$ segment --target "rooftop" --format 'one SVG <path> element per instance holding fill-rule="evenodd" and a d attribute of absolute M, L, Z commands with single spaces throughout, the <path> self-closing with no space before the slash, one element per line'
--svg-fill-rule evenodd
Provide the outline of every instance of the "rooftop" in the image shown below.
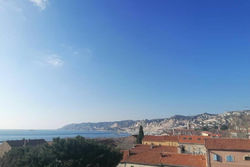
<path fill-rule="evenodd" d="M 183 143 L 194 144 L 205 144 L 205 139 L 207 138 L 211 138 L 207 136 L 187 136 L 181 135 L 183 136 L 179 136 L 179 143 Z"/>
<path fill-rule="evenodd" d="M 147 152 L 143 152 L 130 155 L 126 156 L 124 156 L 122 161 L 120 162 L 126 162 L 138 164 L 157 165 L 163 164 L 166 165 L 177 165 L 175 166 L 182 165 L 188 167 L 205 167 L 206 165 L 206 161 L 205 156 L 201 155 L 182 154 L 170 153 L 164 153 L 149 151 L 145 151 Z"/>
<path fill-rule="evenodd" d="M 160 142 L 169 141 L 178 142 L 178 136 L 156 136 L 146 135 L 148 136 L 144 136 L 143 141 L 149 141 Z"/>
<path fill-rule="evenodd" d="M 224 139 L 218 138 L 220 139 L 209 138 L 211 139 L 205 139 L 205 145 L 207 149 L 214 150 L 227 150 L 244 151 L 250 151 L 250 140 L 248 139 Z"/>

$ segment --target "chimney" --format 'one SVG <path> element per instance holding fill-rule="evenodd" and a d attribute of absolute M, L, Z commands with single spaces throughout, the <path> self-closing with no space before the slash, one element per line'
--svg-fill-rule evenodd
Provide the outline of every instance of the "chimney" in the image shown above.
<path fill-rule="evenodd" d="M 127 159 L 130 155 L 130 150 L 124 150 L 123 153 L 123 161 L 126 161 Z"/>

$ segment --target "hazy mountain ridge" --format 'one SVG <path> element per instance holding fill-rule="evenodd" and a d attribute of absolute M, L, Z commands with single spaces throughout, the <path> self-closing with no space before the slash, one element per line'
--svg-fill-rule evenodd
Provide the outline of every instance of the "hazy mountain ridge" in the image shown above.
<path fill-rule="evenodd" d="M 133 134 L 137 132 L 139 126 L 142 125 L 146 134 L 160 134 L 164 133 L 166 129 L 181 128 L 186 128 L 199 129 L 203 127 L 211 127 L 215 126 L 228 125 L 233 119 L 231 118 L 235 115 L 250 114 L 250 110 L 246 110 L 244 111 L 234 111 L 228 112 L 221 114 L 213 114 L 205 113 L 192 116 L 176 115 L 169 118 L 145 120 L 129 120 L 109 122 L 88 123 L 70 124 L 65 126 L 60 129 L 63 130 L 72 130 L 95 131 L 108 131 L 125 132 Z"/>

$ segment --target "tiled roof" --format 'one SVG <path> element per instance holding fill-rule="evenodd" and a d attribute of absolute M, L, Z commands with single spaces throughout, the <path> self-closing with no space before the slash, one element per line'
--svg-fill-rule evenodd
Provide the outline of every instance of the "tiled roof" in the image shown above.
<path fill-rule="evenodd" d="M 148 151 L 159 152 L 167 152 L 176 153 L 178 152 L 177 147 L 171 146 L 157 146 L 145 145 L 139 144 L 141 145 L 136 145 L 134 148 L 130 149 L 131 154 L 132 153 L 136 153 Z"/>
<path fill-rule="evenodd" d="M 124 159 L 120 162 L 126 162 L 133 163 L 144 164 L 153 165 L 160 164 L 161 162 L 161 153 L 157 152 L 153 152 L 147 151 L 145 152 L 143 152 L 129 155 L 125 156 L 122 157 L 126 159 Z"/>
<path fill-rule="evenodd" d="M 205 139 L 207 138 L 211 138 L 207 136 L 189 136 L 191 135 L 187 136 L 182 135 L 180 136 L 179 137 L 179 143 L 183 143 L 194 144 L 205 144 Z"/>
<path fill-rule="evenodd" d="M 123 151 L 123 160 L 120 162 L 126 163 L 124 162 L 131 163 L 139 164 L 156 165 L 164 164 L 167 165 L 172 165 L 190 167 L 205 167 L 206 165 L 206 161 L 204 156 L 202 155 L 182 154 L 177 154 L 177 147 L 169 146 L 161 146 L 147 145 L 143 145 L 139 144 L 141 145 L 137 145 L 131 149 Z"/>
<path fill-rule="evenodd" d="M 214 150 L 227 150 L 244 151 L 250 151 L 250 140 L 248 139 L 214 139 L 210 138 L 212 139 L 205 139 L 205 145 L 207 149 Z"/>
<path fill-rule="evenodd" d="M 204 156 L 202 155 L 183 154 L 169 153 L 162 153 L 150 151 L 145 151 L 147 152 L 143 152 L 123 157 L 126 158 L 121 161 L 122 162 L 133 163 L 138 164 L 157 165 L 163 164 L 166 165 L 172 165 L 190 167 L 205 167 L 206 165 L 206 160 Z"/>
<path fill-rule="evenodd" d="M 6 141 L 11 147 L 15 147 L 30 146 L 35 146 L 39 145 L 44 144 L 47 142 L 43 139 L 35 139 L 33 140 L 12 140 Z"/>
<path fill-rule="evenodd" d="M 178 142 L 178 136 L 156 136 L 146 135 L 148 136 L 144 136 L 143 141 L 149 141 L 162 142 L 167 141 Z"/>
<path fill-rule="evenodd" d="M 192 167 L 206 167 L 206 159 L 204 155 L 200 155 L 184 154 L 166 154 L 165 157 L 162 158 L 161 163 L 163 164 L 178 165 Z"/>

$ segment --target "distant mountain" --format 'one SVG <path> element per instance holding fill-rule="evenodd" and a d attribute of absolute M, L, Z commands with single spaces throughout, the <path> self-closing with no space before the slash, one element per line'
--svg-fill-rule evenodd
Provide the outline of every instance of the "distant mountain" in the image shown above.
<path fill-rule="evenodd" d="M 99 130 L 117 130 L 129 127 L 137 122 L 138 121 L 129 120 L 125 120 L 123 121 L 105 122 L 92 123 L 88 123 L 70 124 L 65 126 L 60 129 L 64 130 L 82 130 L 86 131 Z"/>
<path fill-rule="evenodd" d="M 59 129 L 62 130 L 72 130 L 95 131 L 107 131 L 126 132 L 132 134 L 137 133 L 139 125 L 143 125 L 145 134 L 160 134 L 164 133 L 167 129 L 180 128 L 185 128 L 200 129 L 203 127 L 215 127 L 215 126 L 219 127 L 223 125 L 228 125 L 232 119 L 235 115 L 239 115 L 250 114 L 250 109 L 245 111 L 234 111 L 228 112 L 221 114 L 213 114 L 205 113 L 192 116 L 175 115 L 175 116 L 169 118 L 145 120 L 129 120 L 109 122 L 88 123 L 70 124 Z"/>

